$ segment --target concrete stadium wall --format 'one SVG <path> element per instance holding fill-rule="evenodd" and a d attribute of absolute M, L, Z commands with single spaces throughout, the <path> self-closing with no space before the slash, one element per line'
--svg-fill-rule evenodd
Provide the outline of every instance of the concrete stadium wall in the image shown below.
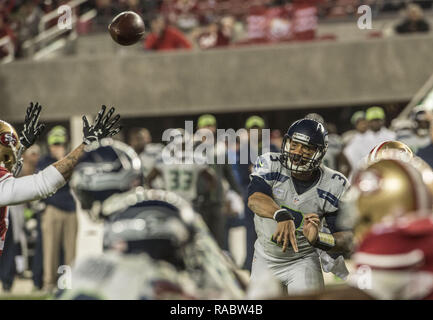
<path fill-rule="evenodd" d="M 39 62 L 20 61 L 0 66 L 0 118 L 12 121 L 21 121 L 29 101 L 39 101 L 45 108 L 44 119 L 63 120 L 75 115 L 93 113 L 103 104 L 116 106 L 122 115 L 153 116 L 191 114 L 203 112 L 236 112 L 273 109 L 287 109 L 306 107 L 321 107 L 357 105 L 369 103 L 407 101 L 424 83 L 433 71 L 433 35 L 414 35 L 407 37 L 397 37 L 364 41 L 326 42 L 301 43 L 271 46 L 249 47 L 219 50 L 149 54 L 130 53 L 122 55 L 99 55 L 71 57 Z"/>

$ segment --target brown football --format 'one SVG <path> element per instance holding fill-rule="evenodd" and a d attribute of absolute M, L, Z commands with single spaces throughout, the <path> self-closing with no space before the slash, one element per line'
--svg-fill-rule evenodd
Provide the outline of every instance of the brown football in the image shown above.
<path fill-rule="evenodd" d="M 127 46 L 132 45 L 136 43 L 142 39 L 145 34 L 145 28 L 144 23 L 142 19 L 137 13 L 130 11 L 125 11 L 116 16 L 112 21 L 108 27 L 111 36 L 114 41 L 121 45 Z"/>

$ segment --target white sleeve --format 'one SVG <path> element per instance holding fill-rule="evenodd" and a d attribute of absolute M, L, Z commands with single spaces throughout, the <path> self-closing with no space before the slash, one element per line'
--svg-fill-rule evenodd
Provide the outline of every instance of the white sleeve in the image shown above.
<path fill-rule="evenodd" d="M 47 198 L 55 193 L 60 188 L 65 185 L 66 181 L 62 175 L 54 166 L 51 165 L 38 173 L 28 176 L 17 178 L 10 176 L 5 179 L 0 181 L 0 207 L 18 204 L 39 199 Z"/>

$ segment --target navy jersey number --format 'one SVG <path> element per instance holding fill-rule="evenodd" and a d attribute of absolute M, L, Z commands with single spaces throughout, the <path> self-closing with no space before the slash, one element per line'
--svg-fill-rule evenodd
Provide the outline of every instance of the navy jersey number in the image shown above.
<path fill-rule="evenodd" d="M 343 186 L 345 186 L 347 182 L 346 178 L 345 178 L 341 175 L 337 173 L 335 173 L 332 177 L 331 179 L 335 179 L 338 178 L 338 180 L 343 181 Z"/>

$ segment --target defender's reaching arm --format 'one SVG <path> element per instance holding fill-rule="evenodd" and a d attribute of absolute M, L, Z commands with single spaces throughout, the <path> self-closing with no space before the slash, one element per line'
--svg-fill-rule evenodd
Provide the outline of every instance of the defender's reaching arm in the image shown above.
<path fill-rule="evenodd" d="M 121 117 L 118 115 L 111 119 L 115 109 L 111 108 L 108 113 L 104 116 L 106 108 L 104 105 L 96 117 L 94 124 L 90 126 L 86 118 L 83 115 L 83 130 L 84 138 L 83 143 L 62 159 L 38 173 L 33 175 L 16 178 L 10 172 L 19 172 L 17 166 L 21 161 L 17 149 L 24 149 L 30 147 L 36 140 L 44 128 L 44 124 L 38 124 L 41 107 L 37 102 L 35 106 L 32 102 L 27 110 L 24 128 L 19 139 L 23 146 L 18 141 L 15 130 L 9 124 L 11 137 L 7 142 L 2 142 L 2 147 L 6 148 L 5 154 L 9 157 L 0 160 L 3 165 L 3 169 L 0 165 L 0 207 L 17 204 L 38 199 L 45 198 L 55 193 L 59 188 L 63 186 L 70 177 L 75 166 L 78 162 L 83 153 L 85 145 L 116 134 L 120 131 L 120 127 L 115 127 Z M 10 159 L 12 154 L 14 161 L 6 164 L 6 159 Z M 6 153 L 8 150 L 10 155 Z"/>

